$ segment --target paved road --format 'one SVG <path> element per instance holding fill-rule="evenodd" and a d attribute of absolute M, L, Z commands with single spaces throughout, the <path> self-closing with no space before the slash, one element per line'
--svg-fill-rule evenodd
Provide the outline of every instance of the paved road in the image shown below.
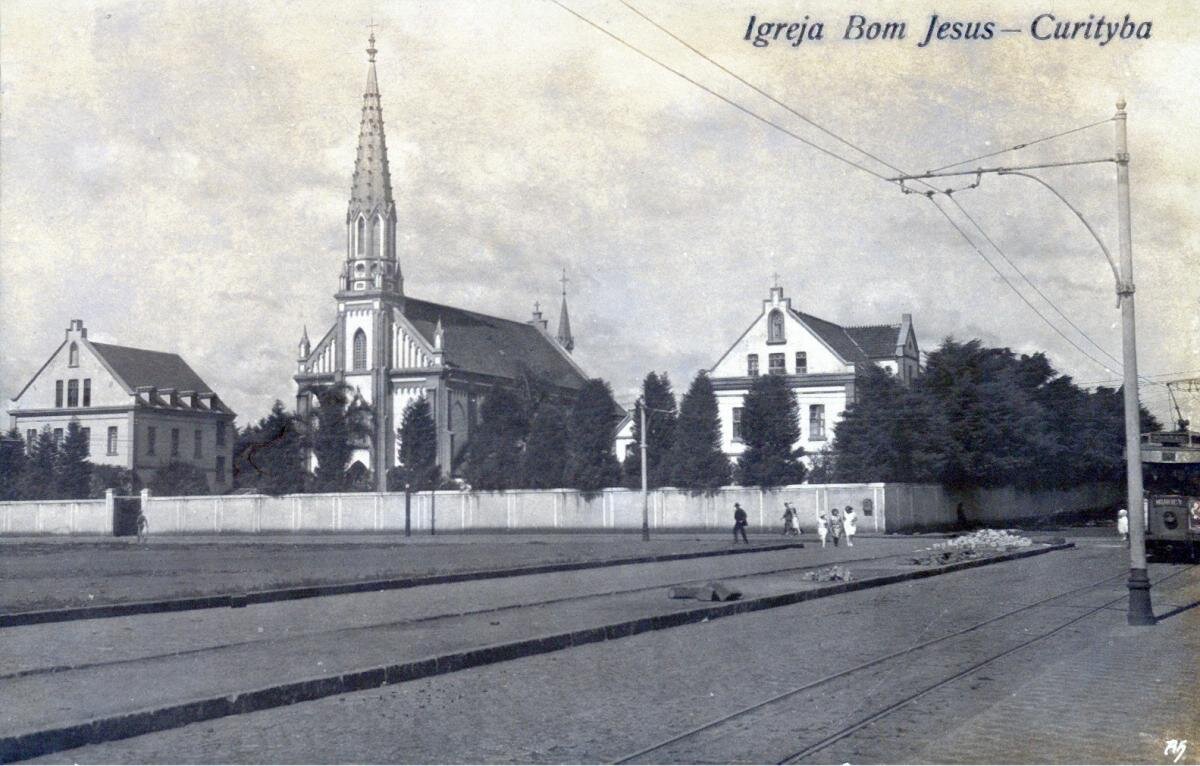
<path fill-rule="evenodd" d="M 1120 608 L 1088 612 L 1123 594 L 1123 548 L 1094 540 L 1080 549 L 599 644 L 187 727 L 62 753 L 42 759 L 51 762 L 591 762 L 616 760 L 696 727 L 863 663 L 1103 579 L 1108 581 L 863 671 L 826 682 L 642 757 L 657 762 L 772 762 L 785 758 L 976 663 L 1086 614 L 1054 635 L 945 685 L 802 759 L 811 761 L 1162 762 L 1163 739 L 1191 739 L 1192 749 L 1181 762 L 1195 762 L 1200 664 L 1197 660 L 1200 612 L 1200 581 L 1194 568 L 1154 566 L 1154 577 L 1176 574 L 1156 591 L 1158 612 L 1173 614 L 1151 632 L 1126 628 Z M 1134 718 L 1118 715 L 1126 703 L 1145 712 Z"/>

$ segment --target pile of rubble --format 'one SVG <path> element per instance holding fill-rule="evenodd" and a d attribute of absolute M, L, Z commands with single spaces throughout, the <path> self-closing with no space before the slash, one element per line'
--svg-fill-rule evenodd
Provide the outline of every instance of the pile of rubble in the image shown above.
<path fill-rule="evenodd" d="M 915 565 L 942 565 L 964 561 L 998 553 L 1031 546 L 1033 543 L 1029 538 L 1012 534 L 1007 530 L 982 529 L 975 532 L 935 544 L 925 551 L 920 551 L 909 562 Z"/>
<path fill-rule="evenodd" d="M 844 567 L 838 566 L 833 566 L 819 570 L 806 572 L 803 576 L 806 580 L 818 582 L 840 582 L 850 581 L 852 577 L 850 570 Z"/>

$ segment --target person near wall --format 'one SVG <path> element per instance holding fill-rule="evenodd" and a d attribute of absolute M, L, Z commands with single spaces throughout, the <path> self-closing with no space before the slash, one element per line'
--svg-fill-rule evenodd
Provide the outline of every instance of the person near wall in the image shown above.
<path fill-rule="evenodd" d="M 967 520 L 963 502 L 958 502 L 956 509 L 956 518 L 958 525 L 961 529 L 965 529 L 967 526 Z"/>
<path fill-rule="evenodd" d="M 735 521 L 733 529 L 734 543 L 738 543 L 738 536 L 740 532 L 743 543 L 749 544 L 746 534 L 745 529 L 747 525 L 747 514 L 741 507 L 739 503 L 735 503 L 734 508 L 734 519 Z"/>
<path fill-rule="evenodd" d="M 816 527 L 817 534 L 820 540 L 822 548 L 826 547 L 829 530 L 829 521 L 825 512 L 818 510 L 817 514 Z"/>
<path fill-rule="evenodd" d="M 1118 511 L 1117 528 L 1117 533 L 1121 536 L 1123 541 L 1128 542 L 1129 538 L 1128 513 L 1126 509 L 1122 508 Z"/>
<path fill-rule="evenodd" d="M 797 513 L 790 503 L 784 502 L 784 509 L 783 520 L 784 524 L 782 534 L 785 536 L 799 536 L 799 531 L 797 521 Z"/>
<path fill-rule="evenodd" d="M 840 540 L 844 533 L 844 523 L 842 518 L 839 513 L 838 509 L 833 508 L 830 513 L 829 531 L 833 542 L 834 547 L 838 547 Z"/>
<path fill-rule="evenodd" d="M 849 548 L 853 546 L 852 538 L 857 532 L 857 516 L 852 506 L 846 505 L 843 521 L 846 541 Z"/>

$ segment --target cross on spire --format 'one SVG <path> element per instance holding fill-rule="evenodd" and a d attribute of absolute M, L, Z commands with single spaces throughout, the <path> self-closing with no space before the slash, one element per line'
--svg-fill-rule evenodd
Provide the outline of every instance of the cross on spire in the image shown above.
<path fill-rule="evenodd" d="M 562 284 L 562 293 L 565 298 L 566 292 L 566 287 L 568 282 L 571 281 L 567 278 L 565 267 L 562 271 L 562 276 L 560 280 L 559 280 Z"/>
<path fill-rule="evenodd" d="M 372 20 L 371 23 L 367 25 L 370 30 L 369 42 L 369 46 L 366 50 L 369 56 L 369 62 L 374 64 L 377 51 L 375 47 L 376 38 L 374 33 L 375 28 L 379 25 Z"/>
<path fill-rule="evenodd" d="M 779 286 L 780 274 L 776 271 L 772 276 L 774 284 L 772 285 L 776 288 L 780 287 Z"/>

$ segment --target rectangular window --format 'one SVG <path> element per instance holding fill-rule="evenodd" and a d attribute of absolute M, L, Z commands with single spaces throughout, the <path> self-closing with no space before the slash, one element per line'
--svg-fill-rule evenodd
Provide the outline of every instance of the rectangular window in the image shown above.
<path fill-rule="evenodd" d="M 64 432 L 62 428 L 53 429 L 53 436 L 55 444 L 61 447 L 63 440 Z"/>
<path fill-rule="evenodd" d="M 747 375 L 751 377 L 756 377 L 759 373 L 758 354 L 749 354 L 747 357 Z"/>
<path fill-rule="evenodd" d="M 825 429 L 825 405 L 810 405 L 809 410 L 809 423 L 810 441 L 826 440 Z"/>
<path fill-rule="evenodd" d="M 218 456 L 215 458 L 216 480 L 219 484 L 225 481 L 225 456 Z"/>
<path fill-rule="evenodd" d="M 118 427 L 114 426 L 109 426 L 107 433 L 107 454 L 112 456 L 117 454 Z"/>
<path fill-rule="evenodd" d="M 769 356 L 769 367 L 768 372 L 772 375 L 781 375 L 786 374 L 785 359 L 785 354 L 781 353 L 771 353 Z"/>
<path fill-rule="evenodd" d="M 202 457 L 202 430 L 197 428 L 194 432 L 194 458 L 199 459 Z"/>
<path fill-rule="evenodd" d="M 147 454 L 154 455 L 156 447 L 156 428 L 151 426 L 147 430 Z"/>
<path fill-rule="evenodd" d="M 63 380 L 57 380 L 55 384 L 55 407 L 60 409 L 63 405 Z"/>
<path fill-rule="evenodd" d="M 171 457 L 178 457 L 180 453 L 180 429 L 174 427 L 171 431 Z"/>
<path fill-rule="evenodd" d="M 738 407 L 732 409 L 732 438 L 734 442 L 742 442 L 742 424 L 743 408 Z"/>
<path fill-rule="evenodd" d="M 216 431 L 216 446 L 224 446 L 226 442 L 226 422 L 222 420 L 217 422 Z"/>
<path fill-rule="evenodd" d="M 79 407 L 79 380 L 73 379 L 68 381 L 67 386 L 67 407 Z"/>
<path fill-rule="evenodd" d="M 806 352 L 800 351 L 802 352 L 796 352 L 795 357 L 795 370 L 796 374 L 807 374 L 807 357 Z"/>
<path fill-rule="evenodd" d="M 87 407 L 91 406 L 91 379 L 84 379 L 83 383 L 82 406 Z"/>

